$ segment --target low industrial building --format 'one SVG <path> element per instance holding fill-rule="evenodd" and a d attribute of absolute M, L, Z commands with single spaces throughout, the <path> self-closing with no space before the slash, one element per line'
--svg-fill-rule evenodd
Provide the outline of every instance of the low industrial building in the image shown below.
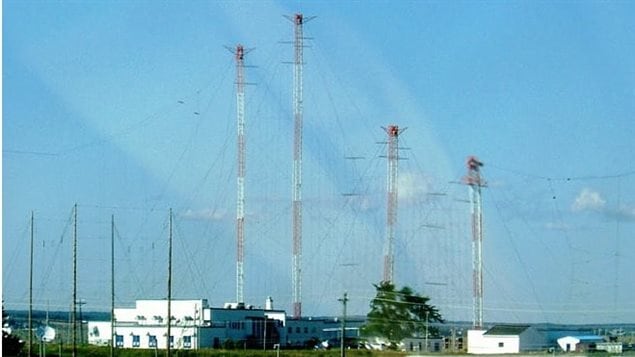
<path fill-rule="evenodd" d="M 412 337 L 404 339 L 401 343 L 401 349 L 407 352 L 443 352 L 445 348 L 445 341 L 441 338 Z"/>
<path fill-rule="evenodd" d="M 596 349 L 597 344 L 605 341 L 602 337 L 595 335 L 581 335 L 579 336 L 567 336 L 559 338 L 557 342 L 561 349 L 565 352 L 584 352 L 597 350 Z"/>
<path fill-rule="evenodd" d="M 320 317 L 316 318 L 308 317 L 310 318 L 292 319 L 286 319 L 285 330 L 281 334 L 280 345 L 286 347 L 296 347 L 298 348 L 311 347 L 317 343 L 326 342 L 327 346 L 331 347 L 336 344 L 339 348 L 341 333 L 341 320 L 337 318 Z M 348 319 L 346 323 L 346 339 L 355 340 L 360 338 L 360 327 L 364 324 L 365 320 L 361 319 Z"/>
<path fill-rule="evenodd" d="M 284 310 L 274 310 L 272 299 L 268 298 L 264 309 L 242 304 L 228 303 L 222 308 L 210 307 L 206 299 L 190 300 L 171 300 L 171 322 L 169 339 L 167 329 L 167 300 L 137 300 L 134 308 L 114 308 L 114 327 L 110 321 L 88 321 L 88 343 L 96 345 L 108 345 L 114 335 L 116 348 L 147 348 L 166 349 L 168 341 L 173 349 L 225 348 L 271 348 L 275 345 L 300 348 L 313 346 L 325 341 L 339 340 L 341 333 L 341 322 L 336 318 L 312 318 L 288 319 Z M 359 329 L 365 321 L 361 319 L 353 319 L 347 321 L 346 338 L 359 338 Z"/>
<path fill-rule="evenodd" d="M 596 344 L 596 351 L 604 351 L 611 354 L 622 354 L 623 352 L 623 344 L 620 342 L 601 342 Z"/>
<path fill-rule="evenodd" d="M 525 352 L 542 350 L 547 348 L 546 337 L 534 328 L 528 325 L 496 325 L 487 330 L 468 330 L 467 339 L 467 352 L 470 354 L 511 354 Z"/>
<path fill-rule="evenodd" d="M 204 298 L 196 300 L 171 300 L 171 322 L 169 339 L 167 335 L 167 300 L 137 300 L 134 308 L 115 308 L 114 313 L 114 334 L 111 332 L 111 321 L 92 321 L 88 323 L 88 343 L 93 344 L 109 344 L 113 335 L 115 336 L 115 346 L 119 348 L 154 348 L 163 349 L 167 347 L 168 339 L 171 348 L 180 349 L 219 348 L 229 343 L 234 344 L 238 343 L 254 345 L 270 345 L 279 341 L 280 332 L 285 324 L 285 312 L 280 310 L 266 309 L 258 309 L 240 304 L 228 304 L 223 308 L 212 308 Z"/>

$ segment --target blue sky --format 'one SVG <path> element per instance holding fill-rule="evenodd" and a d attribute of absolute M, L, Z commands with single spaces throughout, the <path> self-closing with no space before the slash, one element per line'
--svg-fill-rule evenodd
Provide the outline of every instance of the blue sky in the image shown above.
<path fill-rule="evenodd" d="M 348 290 L 351 314 L 365 314 L 381 274 L 385 227 L 385 126 L 395 124 L 406 129 L 400 139 L 399 194 L 395 280 L 431 297 L 448 319 L 471 320 L 471 243 L 467 187 L 457 184 L 465 173 L 465 157 L 476 154 L 485 164 L 482 172 L 489 185 L 484 191 L 485 321 L 530 322 L 633 322 L 635 318 L 635 240 L 635 167 L 632 162 L 635 103 L 635 8 L 630 2 L 442 2 L 408 1 L 334 2 L 245 1 L 241 2 L 3 2 L 3 211 L 2 215 L 3 295 L 7 308 L 28 308 L 29 212 L 36 213 L 34 297 L 37 308 L 67 309 L 71 300 L 71 208 L 78 203 L 79 271 L 78 295 L 87 302 L 86 309 L 109 310 L 111 214 L 115 216 L 117 305 L 131 305 L 135 299 L 166 297 L 168 209 L 175 211 L 175 298 L 208 298 L 215 307 L 235 298 L 236 117 L 233 56 L 225 47 L 240 43 L 253 50 L 247 54 L 246 133 L 247 141 L 245 295 L 247 302 L 260 307 L 270 294 L 278 308 L 291 309 L 291 249 L 292 73 L 292 23 L 282 16 L 299 12 L 316 18 L 305 24 L 304 111 L 303 314 L 309 315 L 338 314 L 338 297 Z"/>

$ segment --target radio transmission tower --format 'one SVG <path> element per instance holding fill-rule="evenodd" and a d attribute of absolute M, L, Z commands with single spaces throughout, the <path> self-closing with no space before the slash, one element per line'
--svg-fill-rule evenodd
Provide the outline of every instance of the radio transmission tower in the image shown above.
<path fill-rule="evenodd" d="M 384 254 L 383 281 L 393 283 L 394 279 L 394 254 L 393 249 L 394 245 L 395 227 L 397 219 L 398 191 L 397 179 L 398 169 L 399 153 L 398 138 L 401 131 L 397 125 L 391 125 L 384 129 L 388 136 L 388 145 L 387 160 L 388 164 L 387 183 L 387 228 L 386 232 L 387 236 Z"/>
<path fill-rule="evenodd" d="M 303 116 L 303 50 L 304 46 L 303 23 L 310 20 L 314 17 L 305 17 L 299 13 L 292 16 L 284 16 L 294 23 L 294 39 L 293 43 L 294 49 L 293 74 L 294 72 L 293 94 L 294 132 L 293 155 L 292 192 L 292 224 L 293 246 L 292 268 L 293 310 L 293 318 L 298 319 L 301 317 L 301 264 L 302 242 L 302 206 L 301 193 L 302 171 L 302 138 Z"/>
<path fill-rule="evenodd" d="M 237 246 L 236 277 L 236 303 L 244 303 L 244 226 L 245 214 L 244 210 L 245 202 L 244 192 L 245 174 L 245 139 L 244 135 L 245 123 L 245 96 L 244 89 L 245 85 L 244 76 L 244 56 L 246 52 L 243 46 L 239 44 L 235 49 L 228 49 L 235 55 L 236 65 L 236 87 L 237 109 L 237 206 L 237 217 L 236 224 Z"/>
<path fill-rule="evenodd" d="M 303 14 L 297 14 L 293 17 L 294 25 L 294 74 L 293 97 L 294 125 L 293 166 L 292 179 L 292 212 L 293 253 L 292 260 L 293 318 L 299 319 L 301 316 L 301 284 L 302 216 L 301 185 L 302 175 L 302 138 L 303 116 L 303 85 L 302 81 L 303 77 Z"/>
<path fill-rule="evenodd" d="M 467 174 L 462 181 L 469 186 L 472 221 L 472 237 L 473 259 L 473 327 L 480 330 L 483 326 L 483 273 L 482 250 L 483 229 L 482 220 L 482 210 L 481 187 L 487 186 L 482 178 L 480 172 L 480 168 L 484 165 L 476 157 L 472 156 L 467 158 Z"/>

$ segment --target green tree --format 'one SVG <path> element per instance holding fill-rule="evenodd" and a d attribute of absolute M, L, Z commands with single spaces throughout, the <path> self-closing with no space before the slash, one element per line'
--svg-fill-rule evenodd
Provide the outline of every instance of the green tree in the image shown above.
<path fill-rule="evenodd" d="M 430 298 L 420 295 L 407 286 L 397 290 L 394 284 L 385 281 L 375 286 L 376 290 L 376 296 L 370 303 L 370 311 L 367 315 L 367 322 L 362 331 L 367 336 L 375 336 L 382 337 L 388 340 L 392 349 L 396 349 L 398 345 L 404 338 L 416 336 L 425 336 L 426 330 L 431 335 L 439 334 L 437 330 L 428 328 L 428 324 L 436 322 L 442 323 L 443 319 L 437 308 L 429 303 Z"/>
<path fill-rule="evenodd" d="M 3 334 L 2 343 L 2 350 L 3 356 L 18 356 L 24 344 L 18 337 L 7 332 L 7 330 L 9 327 L 8 319 L 8 315 L 5 311 L 4 305 L 4 301 L 2 301 L 2 336 Z"/>

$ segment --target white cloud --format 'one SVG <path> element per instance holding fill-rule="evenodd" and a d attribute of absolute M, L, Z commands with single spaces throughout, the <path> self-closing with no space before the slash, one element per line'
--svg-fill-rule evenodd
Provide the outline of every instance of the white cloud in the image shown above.
<path fill-rule="evenodd" d="M 631 205 L 622 205 L 618 207 L 613 207 L 607 206 L 606 200 L 597 192 L 587 188 L 584 188 L 578 195 L 574 201 L 571 208 L 575 212 L 590 211 L 602 214 L 604 217 L 624 222 L 635 222 L 635 207 Z"/>
<path fill-rule="evenodd" d="M 193 220 L 200 220 L 219 221 L 224 219 L 227 213 L 225 210 L 220 210 L 208 208 L 195 211 L 190 209 L 179 215 L 184 219 Z"/>
<path fill-rule="evenodd" d="M 404 202 L 415 201 L 420 197 L 426 195 L 430 190 L 430 182 L 425 176 L 409 173 L 400 173 L 398 179 L 398 196 L 399 200 Z"/>
<path fill-rule="evenodd" d="M 627 206 L 621 206 L 620 208 L 612 210 L 609 210 L 605 213 L 610 217 L 616 219 L 620 221 L 633 222 L 635 222 L 635 207 Z"/>
<path fill-rule="evenodd" d="M 567 224 L 563 222 L 548 222 L 545 224 L 545 228 L 550 230 L 561 231 L 567 231 L 571 229 L 571 227 Z"/>
<path fill-rule="evenodd" d="M 584 188 L 578 195 L 572 205 L 572 210 L 577 212 L 590 210 L 593 211 L 599 211 L 604 209 L 606 202 L 599 193 L 588 188 Z"/>

